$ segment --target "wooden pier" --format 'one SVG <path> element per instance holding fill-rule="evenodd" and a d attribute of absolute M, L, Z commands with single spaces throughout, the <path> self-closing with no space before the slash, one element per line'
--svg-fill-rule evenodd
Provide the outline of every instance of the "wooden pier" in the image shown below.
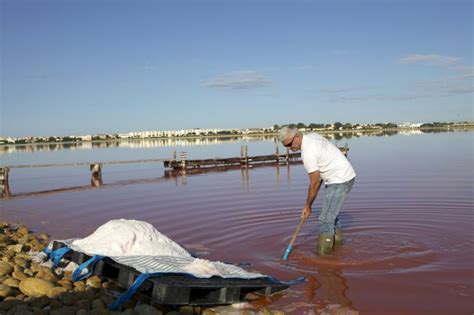
<path fill-rule="evenodd" d="M 164 178 L 183 176 L 187 174 L 194 174 L 206 172 L 213 172 L 224 171 L 234 169 L 247 169 L 255 167 L 297 164 L 301 163 L 301 153 L 290 153 L 287 148 L 284 154 L 279 154 L 279 145 L 275 142 L 275 153 L 268 155 L 248 156 L 248 146 L 241 146 L 240 157 L 201 159 L 196 159 L 188 160 L 186 152 L 181 152 L 179 161 L 175 150 L 171 159 L 155 159 L 123 161 L 89 162 L 58 164 L 15 165 L 11 166 L 0 166 L 0 198 L 6 198 L 24 195 L 32 195 L 34 194 L 76 190 L 91 188 L 98 188 L 104 186 L 102 173 L 103 165 L 163 162 L 165 169 Z M 66 166 L 88 166 L 91 176 L 90 186 L 71 187 L 60 189 L 48 190 L 37 192 L 18 194 L 13 195 L 10 190 L 9 182 L 10 174 L 10 170 L 18 168 L 57 167 L 63 167 Z M 339 147 L 343 154 L 347 156 L 349 149 L 347 143 L 345 147 Z M 158 179 L 154 178 L 151 180 L 155 181 Z M 123 181 L 132 183 L 134 181 Z"/>
<path fill-rule="evenodd" d="M 278 145 L 276 148 L 276 153 L 270 155 L 248 156 L 248 146 L 241 146 L 241 157 L 224 158 L 202 159 L 186 160 L 186 154 L 181 154 L 181 159 L 179 160 L 174 159 L 163 162 L 165 168 L 176 170 L 185 170 L 212 169 L 236 167 L 249 168 L 254 166 L 273 165 L 281 165 L 301 162 L 301 152 L 292 153 L 291 154 L 287 148 L 285 154 L 279 154 Z M 347 157 L 349 149 L 347 145 L 344 147 L 339 147 L 342 153 Z"/>

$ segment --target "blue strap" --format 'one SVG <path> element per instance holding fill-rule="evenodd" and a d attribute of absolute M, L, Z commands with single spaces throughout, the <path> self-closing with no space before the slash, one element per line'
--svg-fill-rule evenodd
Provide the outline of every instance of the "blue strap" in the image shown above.
<path fill-rule="evenodd" d="M 58 265 L 63 256 L 68 252 L 71 251 L 71 248 L 67 247 L 63 247 L 54 251 L 48 250 L 47 252 L 45 248 L 45 251 L 49 256 L 53 263 L 54 268 L 56 268 Z"/>
<path fill-rule="evenodd" d="M 96 255 L 94 256 L 77 267 L 73 273 L 72 278 L 73 282 L 79 281 L 89 277 L 92 273 L 96 262 L 106 257 L 107 256 Z M 81 275 L 82 271 L 86 268 L 90 269 L 89 270 L 86 274 Z M 92 268 L 88 268 L 89 265 L 92 265 Z"/>
<path fill-rule="evenodd" d="M 153 277 L 158 275 L 162 273 L 142 273 L 137 277 L 132 285 L 123 293 L 111 304 L 108 306 L 109 310 L 116 310 L 121 307 L 123 303 L 130 299 L 136 292 L 137 290 L 143 283 L 146 280 L 150 277 Z"/>
<path fill-rule="evenodd" d="M 292 280 L 285 282 L 286 284 L 291 285 L 302 283 L 306 282 L 307 280 L 308 279 L 304 276 L 302 276 L 297 278 L 296 278 Z"/>
<path fill-rule="evenodd" d="M 286 281 L 281 281 L 276 278 L 271 276 L 267 276 L 267 278 L 271 280 L 273 283 L 277 284 L 281 283 L 289 285 L 292 285 L 302 283 L 307 281 L 307 278 L 304 276 L 299 277 L 292 280 Z"/>

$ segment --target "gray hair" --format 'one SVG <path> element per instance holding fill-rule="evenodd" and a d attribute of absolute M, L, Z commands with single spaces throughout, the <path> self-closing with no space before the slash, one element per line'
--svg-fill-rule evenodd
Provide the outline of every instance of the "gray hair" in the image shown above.
<path fill-rule="evenodd" d="M 301 133 L 296 127 L 292 126 L 283 126 L 279 131 L 278 138 L 280 142 L 283 142 L 285 139 L 294 137 L 296 135 Z"/>

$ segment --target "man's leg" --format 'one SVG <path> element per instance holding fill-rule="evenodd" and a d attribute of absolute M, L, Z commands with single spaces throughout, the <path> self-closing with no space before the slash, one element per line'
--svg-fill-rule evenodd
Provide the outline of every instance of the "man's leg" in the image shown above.
<path fill-rule="evenodd" d="M 341 222 L 338 214 L 335 221 L 335 228 L 334 245 L 338 246 L 343 244 L 343 236 Z M 347 197 L 353 186 L 355 179 L 351 179 L 353 180 L 344 183 L 344 189 Z"/>
<path fill-rule="evenodd" d="M 352 188 L 354 180 L 349 181 L 349 182 L 338 184 L 327 185 L 325 189 L 325 201 L 319 217 L 320 229 L 320 236 L 318 240 L 318 253 L 323 254 L 330 252 L 334 243 L 334 236 L 336 228 L 336 224 L 337 218 L 348 193 L 349 193 Z M 337 234 L 341 237 L 340 244 L 342 241 L 342 233 Z M 340 227 L 340 222 L 338 222 L 338 226 Z"/>

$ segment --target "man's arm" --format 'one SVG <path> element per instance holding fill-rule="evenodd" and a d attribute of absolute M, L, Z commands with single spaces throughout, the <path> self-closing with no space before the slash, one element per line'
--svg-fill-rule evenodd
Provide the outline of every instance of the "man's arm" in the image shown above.
<path fill-rule="evenodd" d="M 307 199 L 304 207 L 302 211 L 301 217 L 305 219 L 308 218 L 311 213 L 311 208 L 314 201 L 315 200 L 320 187 L 320 172 L 318 171 L 314 171 L 316 172 L 309 173 L 310 182 L 308 190 Z"/>

